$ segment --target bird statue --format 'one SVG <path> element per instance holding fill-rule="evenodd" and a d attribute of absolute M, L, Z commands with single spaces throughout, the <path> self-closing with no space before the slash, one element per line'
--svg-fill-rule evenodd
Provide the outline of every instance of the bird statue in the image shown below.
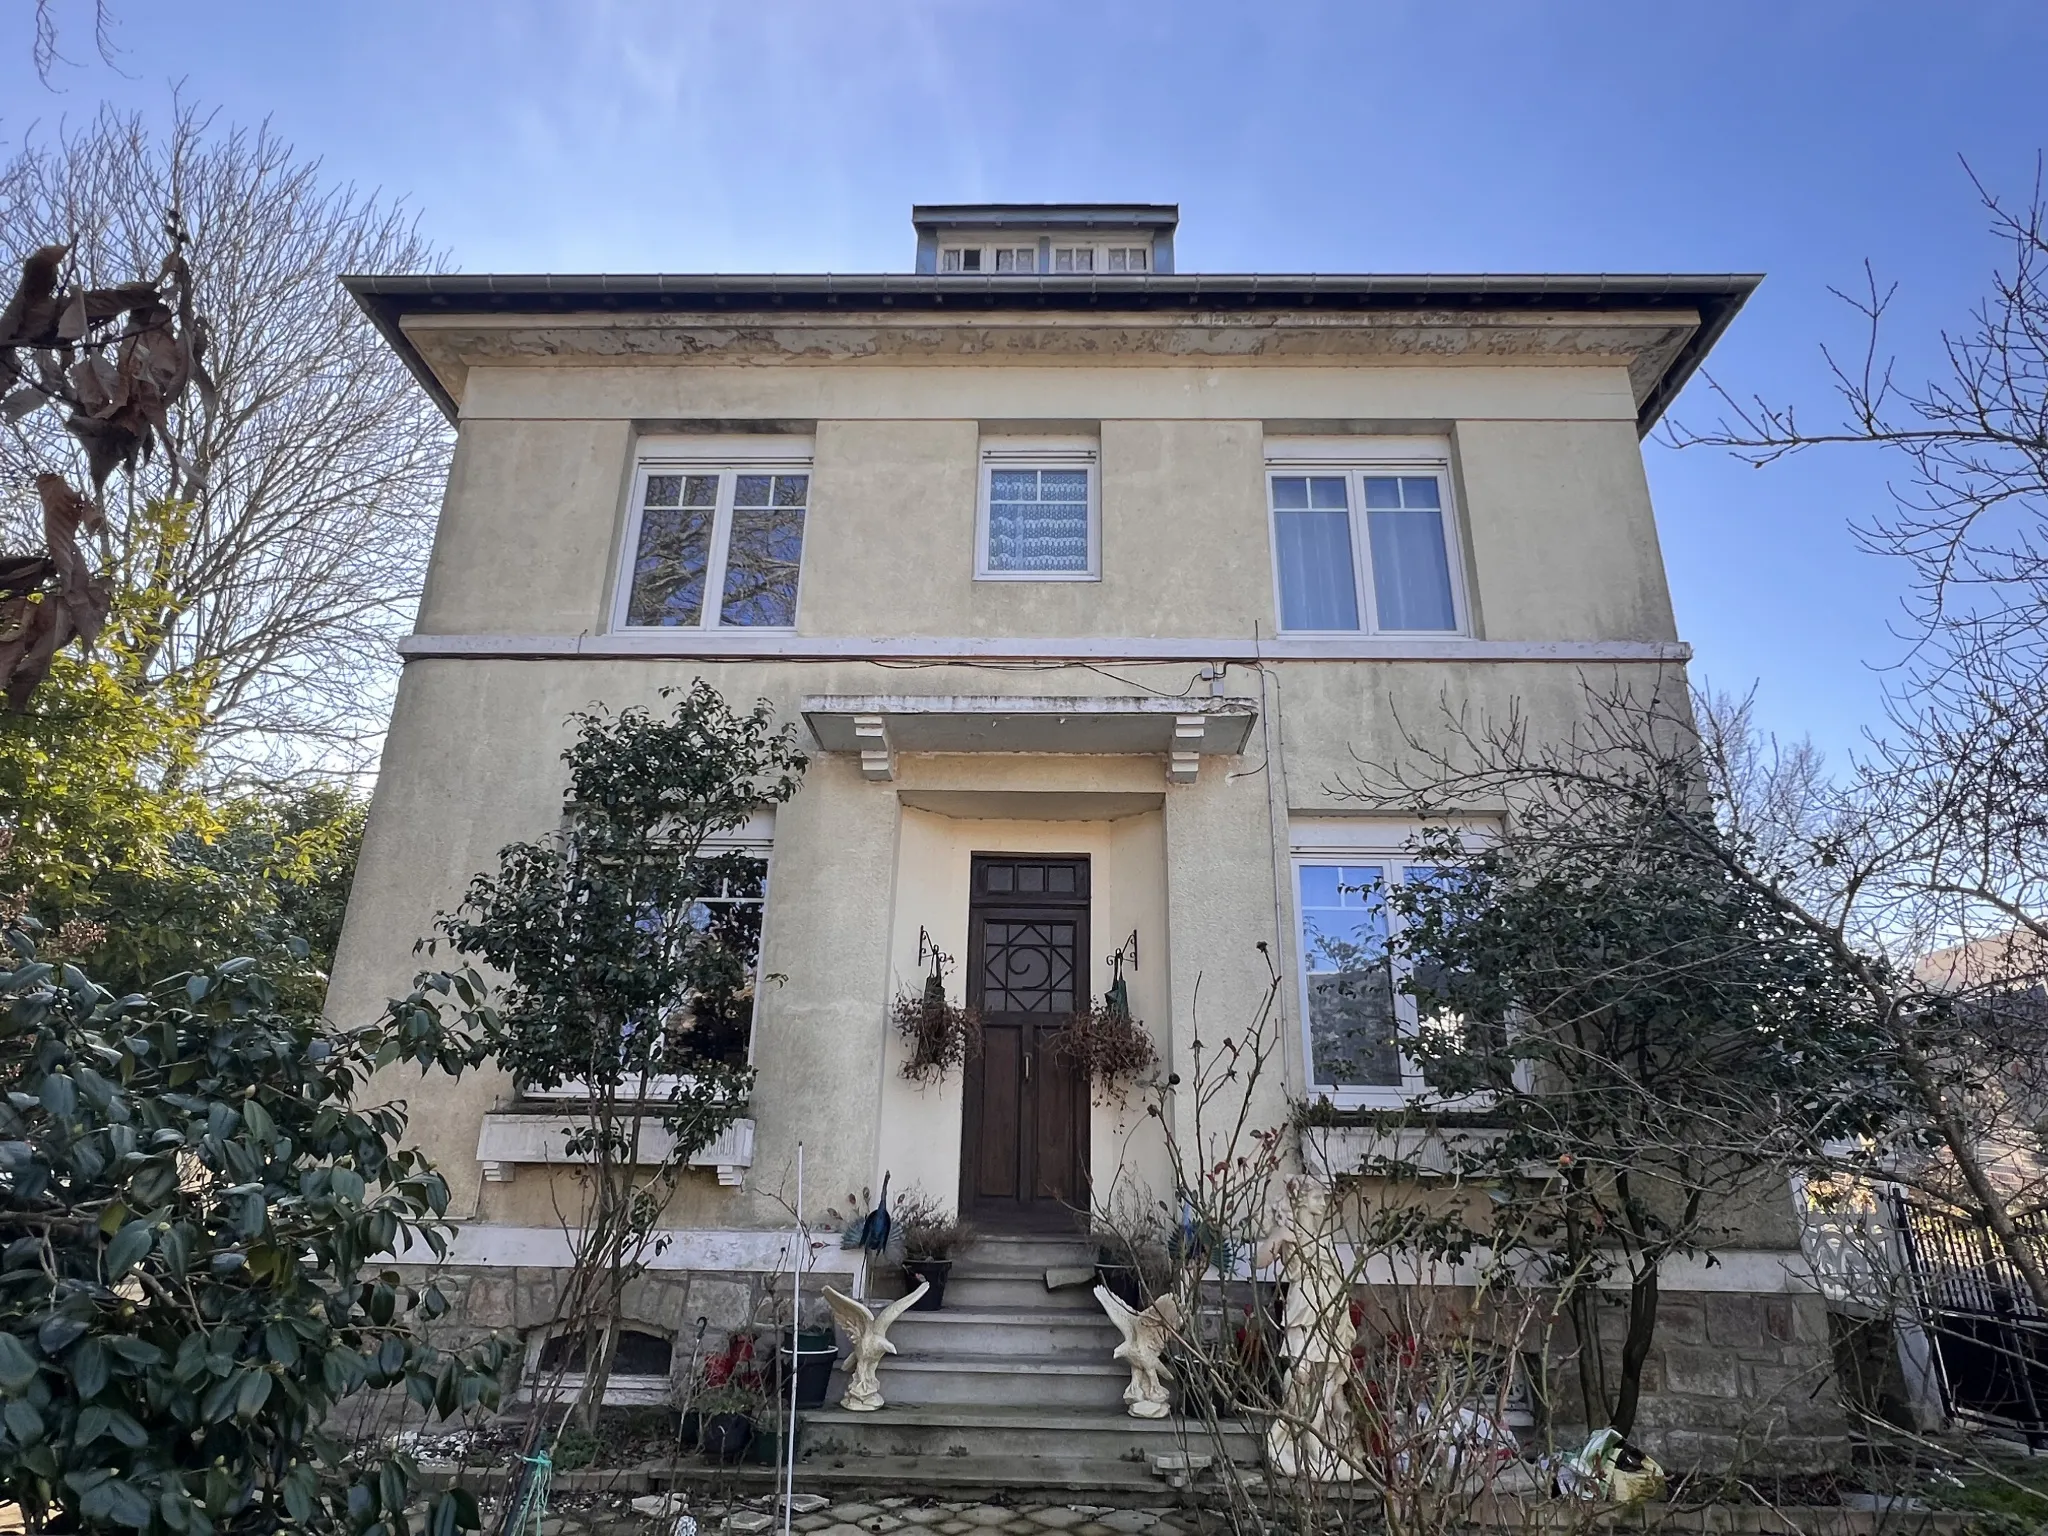
<path fill-rule="evenodd" d="M 886 1169 L 877 1205 L 868 1212 L 862 1225 L 860 1246 L 870 1253 L 881 1254 L 886 1249 L 892 1228 L 892 1221 L 887 1208 L 887 1199 L 890 1175 Z"/>
<path fill-rule="evenodd" d="M 848 1335 L 850 1346 L 847 1363 L 848 1387 L 841 1400 L 841 1408 L 855 1412 L 873 1412 L 885 1406 L 877 1371 L 883 1356 L 898 1353 L 886 1334 L 893 1323 L 929 1291 L 929 1281 L 923 1280 L 909 1294 L 890 1303 L 878 1315 L 863 1303 L 826 1285 L 822 1292 L 841 1329 Z"/>
<path fill-rule="evenodd" d="M 1171 1394 L 1165 1382 L 1169 1374 L 1163 1358 L 1168 1344 L 1181 1320 L 1178 1306 L 1172 1296 L 1161 1296 L 1143 1311 L 1135 1310 L 1104 1286 L 1096 1286 L 1094 1294 L 1124 1340 L 1112 1352 L 1112 1358 L 1128 1363 L 1133 1377 L 1124 1394 L 1129 1416 L 1148 1419 L 1166 1418 L 1171 1409 Z"/>

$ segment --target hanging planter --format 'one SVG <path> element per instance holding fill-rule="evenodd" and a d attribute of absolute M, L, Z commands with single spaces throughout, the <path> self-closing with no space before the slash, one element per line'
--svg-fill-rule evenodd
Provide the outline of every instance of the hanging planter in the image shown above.
<path fill-rule="evenodd" d="M 980 1045 L 980 1016 L 973 1010 L 947 1000 L 943 973 L 950 960 L 920 931 L 919 962 L 929 958 L 931 969 L 918 993 L 900 993 L 891 1006 L 891 1018 L 907 1052 L 901 1075 L 913 1081 L 935 1083 L 963 1064 Z"/>
<path fill-rule="evenodd" d="M 1113 982 L 1101 1001 L 1087 1011 L 1074 1014 L 1052 1040 L 1053 1049 L 1089 1076 L 1097 1103 L 1124 1106 L 1130 1089 L 1158 1062 L 1158 1053 L 1146 1028 L 1131 1016 L 1127 986 L 1122 971 L 1126 950 L 1121 948 L 1112 958 Z"/>

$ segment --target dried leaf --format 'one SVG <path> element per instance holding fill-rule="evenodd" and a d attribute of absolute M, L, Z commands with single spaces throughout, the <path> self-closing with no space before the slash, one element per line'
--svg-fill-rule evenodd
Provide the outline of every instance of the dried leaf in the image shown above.
<path fill-rule="evenodd" d="M 58 314 L 57 285 L 62 262 L 71 247 L 52 244 L 33 251 L 23 261 L 21 278 L 6 308 L 0 311 L 0 345 L 48 345 L 53 339 Z"/>
<path fill-rule="evenodd" d="M 61 341 L 76 341 L 83 338 L 88 328 L 88 320 L 85 291 L 76 289 L 64 307 L 56 325 L 56 336 Z"/>
<path fill-rule="evenodd" d="M 10 422 L 19 421 L 47 402 L 48 398 L 41 390 L 33 386 L 23 386 L 0 400 L 0 417 Z"/>

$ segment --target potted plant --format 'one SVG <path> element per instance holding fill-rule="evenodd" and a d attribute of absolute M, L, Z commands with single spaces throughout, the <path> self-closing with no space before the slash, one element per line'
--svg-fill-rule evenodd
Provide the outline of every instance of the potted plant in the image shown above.
<path fill-rule="evenodd" d="M 931 969 L 918 993 L 900 993 L 891 1006 L 891 1018 L 907 1051 L 901 1074 L 909 1080 L 934 1083 L 942 1080 L 949 1071 L 960 1066 L 980 1044 L 979 1015 L 973 1010 L 947 1000 L 943 974 L 950 960 L 921 934 L 919 960 L 929 958 Z"/>
<path fill-rule="evenodd" d="M 929 1283 L 929 1291 L 912 1305 L 912 1310 L 941 1310 L 954 1256 L 972 1237 L 972 1229 L 931 1195 L 914 1186 L 900 1196 L 893 1221 L 907 1287 L 913 1290 L 921 1280 Z"/>
<path fill-rule="evenodd" d="M 1158 1062 L 1158 1052 L 1147 1029 L 1130 1012 L 1127 987 L 1118 964 L 1115 980 L 1101 1001 L 1086 1011 L 1075 1013 L 1052 1038 L 1052 1048 L 1089 1077 L 1096 1103 L 1124 1106 L 1131 1087 Z"/>
<path fill-rule="evenodd" d="M 728 1384 L 706 1389 L 699 1399 L 699 1446 L 706 1459 L 728 1466 L 741 1460 L 755 1440 L 762 1399 L 758 1390 L 740 1385 Z"/>
<path fill-rule="evenodd" d="M 753 1336 L 743 1331 L 734 1333 L 724 1348 L 706 1360 L 700 1385 L 692 1397 L 699 1448 L 708 1459 L 728 1465 L 739 1460 L 754 1438 L 756 1417 L 764 1401 Z"/>
<path fill-rule="evenodd" d="M 1178 1271 L 1169 1243 L 1148 1230 L 1105 1234 L 1098 1240 L 1097 1281 L 1131 1308 L 1141 1310 L 1160 1296 L 1172 1292 Z"/>
<path fill-rule="evenodd" d="M 777 1357 L 776 1402 L 786 1404 L 788 1392 L 786 1371 L 794 1357 L 796 1378 L 796 1407 L 800 1409 L 823 1407 L 838 1353 L 837 1335 L 833 1326 L 827 1324 L 817 1327 L 781 1326 Z"/>

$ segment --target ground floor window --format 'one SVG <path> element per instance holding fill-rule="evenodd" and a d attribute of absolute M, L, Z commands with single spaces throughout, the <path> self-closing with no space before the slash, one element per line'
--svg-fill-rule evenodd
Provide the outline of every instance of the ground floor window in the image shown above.
<path fill-rule="evenodd" d="M 1399 1104 L 1428 1087 L 1403 1045 L 1421 1029 L 1416 1000 L 1402 992 L 1391 944 L 1400 922 L 1384 898 L 1393 885 L 1437 878 L 1439 871 L 1407 854 L 1421 828 L 1409 823 L 1335 819 L 1295 824 L 1290 837 L 1296 978 L 1309 1095 L 1341 1108 Z"/>
<path fill-rule="evenodd" d="M 695 1059 L 740 1067 L 751 1063 L 758 996 L 760 954 L 772 848 L 772 820 L 762 816 L 737 835 L 708 842 L 701 851 L 706 876 L 702 895 L 681 912 L 648 912 L 642 922 L 675 927 L 686 942 L 690 933 L 718 941 L 698 950 L 704 972 L 700 985 L 685 992 L 654 1023 Z M 571 1101 L 588 1099 L 590 1088 L 583 1079 L 568 1079 L 551 1088 L 527 1090 L 529 1098 Z M 656 1100 L 667 1098 L 686 1079 L 673 1075 L 650 1078 L 646 1096 Z"/>

